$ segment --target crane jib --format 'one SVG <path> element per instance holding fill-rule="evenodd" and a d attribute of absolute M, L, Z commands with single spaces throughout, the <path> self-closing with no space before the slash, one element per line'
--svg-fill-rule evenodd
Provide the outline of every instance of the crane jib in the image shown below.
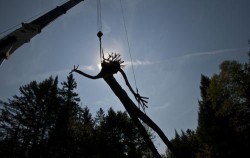
<path fill-rule="evenodd" d="M 85 0 L 70 0 L 60 6 L 58 6 L 50 11 L 41 16 L 29 23 L 23 23 L 21 27 L 15 30 L 4 37 L 0 39 L 0 65 L 1 65 L 3 61 L 9 57 L 13 52 L 24 44 L 28 42 L 35 36 L 40 33 L 42 29 L 48 25 L 51 22 L 60 16 L 64 14 L 70 9 Z"/>
<path fill-rule="evenodd" d="M 31 22 L 30 24 L 33 24 L 38 25 L 42 28 L 43 28 L 58 17 L 62 15 L 63 14 L 64 14 L 70 9 L 82 1 L 85 1 L 83 0 L 71 0 L 67 2 L 60 6 L 58 6 L 54 9 L 45 14 Z"/>

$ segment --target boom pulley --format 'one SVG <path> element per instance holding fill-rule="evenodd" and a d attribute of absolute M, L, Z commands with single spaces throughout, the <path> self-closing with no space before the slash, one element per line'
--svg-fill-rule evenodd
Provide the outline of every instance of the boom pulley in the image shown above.
<path fill-rule="evenodd" d="M 103 35 L 102 31 L 99 31 L 97 34 L 97 35 L 99 39 L 99 43 L 100 51 L 99 49 L 100 53 L 100 62 L 102 62 L 102 60 L 104 57 L 102 46 L 102 39 L 101 38 Z"/>

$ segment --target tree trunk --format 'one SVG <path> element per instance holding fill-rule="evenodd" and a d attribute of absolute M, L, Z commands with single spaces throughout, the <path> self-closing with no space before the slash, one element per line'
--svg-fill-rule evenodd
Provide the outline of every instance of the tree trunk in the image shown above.
<path fill-rule="evenodd" d="M 137 108 L 135 104 L 133 102 L 128 96 L 127 94 L 122 88 L 113 76 L 114 75 L 107 75 L 109 76 L 105 76 L 104 79 L 108 85 L 109 85 L 112 90 L 122 103 L 127 111 L 129 115 L 135 124 L 142 135 L 142 136 L 144 140 L 148 145 L 152 152 L 154 156 L 154 157 L 158 158 L 162 158 L 161 157 L 154 145 L 147 132 L 139 120 L 136 113 L 137 111 L 138 110 L 134 111 L 135 108 Z"/>

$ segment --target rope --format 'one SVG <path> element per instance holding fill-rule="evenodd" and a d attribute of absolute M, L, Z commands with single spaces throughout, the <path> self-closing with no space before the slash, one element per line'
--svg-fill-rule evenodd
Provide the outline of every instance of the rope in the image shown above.
<path fill-rule="evenodd" d="M 124 27 L 126 38 L 127 43 L 130 57 L 130 60 L 132 68 L 133 76 L 136 89 L 136 90 L 138 94 L 138 91 L 136 79 L 134 68 L 134 66 L 132 56 L 130 45 L 129 39 L 128 36 L 126 24 L 125 20 L 124 11 L 122 4 L 122 1 L 120 0 L 120 3 L 122 15 Z"/>
<path fill-rule="evenodd" d="M 102 31 L 102 19 L 101 8 L 101 4 L 100 0 L 97 0 L 97 32 Z"/>
<path fill-rule="evenodd" d="M 97 33 L 98 31 L 97 35 L 99 39 L 100 46 L 98 47 L 100 47 L 99 52 L 100 50 L 100 63 L 102 63 L 102 58 L 103 60 L 104 56 L 102 45 L 102 42 L 101 37 L 103 36 L 102 29 L 102 19 L 101 8 L 101 4 L 100 0 L 97 0 Z"/>

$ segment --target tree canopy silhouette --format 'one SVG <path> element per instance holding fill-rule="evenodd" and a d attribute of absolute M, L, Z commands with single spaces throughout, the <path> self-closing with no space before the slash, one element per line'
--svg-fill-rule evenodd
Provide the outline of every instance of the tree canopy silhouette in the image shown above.
<path fill-rule="evenodd" d="M 214 75 L 210 78 L 206 76 L 202 75 L 200 84 L 201 100 L 199 101 L 198 126 L 195 131 L 188 130 L 180 135 L 177 132 L 175 137 L 172 141 L 174 145 L 178 148 L 178 151 L 187 157 L 214 157 L 218 158 L 231 157 L 249 157 L 250 141 L 250 65 L 250 61 L 247 63 L 240 63 L 236 61 L 224 61 L 220 66 L 220 73 Z M 169 152 L 168 157 L 173 157 Z M 250 53 L 248 58 L 250 59 Z"/>
<path fill-rule="evenodd" d="M 134 124 L 128 116 L 126 112 L 116 111 L 110 108 L 106 114 L 102 108 L 96 112 L 96 116 L 92 116 L 88 107 L 80 107 L 80 99 L 75 91 L 77 85 L 71 73 L 65 81 L 61 83 L 61 89 L 58 85 L 58 79 L 51 77 L 39 83 L 35 81 L 33 81 L 26 85 L 20 87 L 20 94 L 15 96 L 6 102 L 0 102 L 0 157 L 54 157 L 83 157 L 96 158 L 117 157 L 121 158 L 138 157 L 152 157 L 151 153 Z"/>

